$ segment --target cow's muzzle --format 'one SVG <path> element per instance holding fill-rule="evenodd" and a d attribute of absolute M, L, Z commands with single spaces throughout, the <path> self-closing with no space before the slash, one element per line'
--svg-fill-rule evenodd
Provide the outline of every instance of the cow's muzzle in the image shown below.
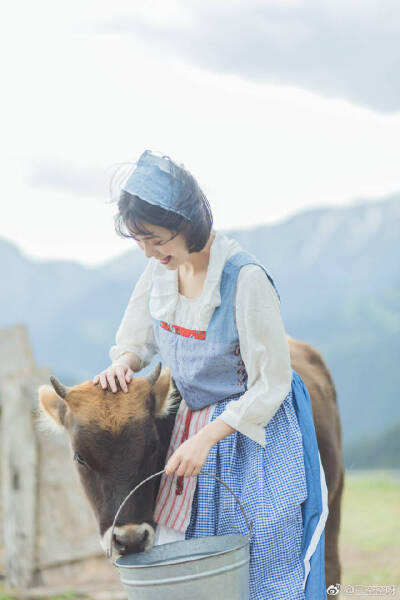
<path fill-rule="evenodd" d="M 122 555 L 141 552 L 145 551 L 153 547 L 155 534 L 153 527 L 149 524 L 144 522 L 140 524 L 128 524 L 115 527 L 113 533 L 112 547 L 113 555 Z M 110 537 L 112 527 L 109 527 L 101 539 L 101 545 L 105 552 L 110 548 Z"/>

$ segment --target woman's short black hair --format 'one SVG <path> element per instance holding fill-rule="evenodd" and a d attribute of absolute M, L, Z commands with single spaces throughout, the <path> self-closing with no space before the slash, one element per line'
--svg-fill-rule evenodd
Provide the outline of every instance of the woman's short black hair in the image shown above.
<path fill-rule="evenodd" d="M 182 169 L 182 174 L 185 178 L 186 193 L 189 185 L 190 198 L 199 206 L 196 212 L 196 218 L 189 220 L 179 214 L 148 202 L 139 197 L 119 188 L 118 193 L 118 212 L 115 216 L 115 228 L 117 233 L 124 237 L 132 237 L 133 234 L 142 235 L 148 234 L 142 224 L 148 223 L 168 229 L 176 234 L 182 233 L 185 240 L 189 253 L 198 252 L 202 250 L 208 241 L 212 227 L 213 221 L 212 213 L 207 198 L 194 178 L 186 169 Z"/>

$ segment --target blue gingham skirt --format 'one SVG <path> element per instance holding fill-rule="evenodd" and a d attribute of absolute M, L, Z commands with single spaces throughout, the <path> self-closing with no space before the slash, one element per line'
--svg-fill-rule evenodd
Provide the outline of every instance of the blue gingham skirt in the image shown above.
<path fill-rule="evenodd" d="M 217 476 L 230 486 L 239 498 L 248 519 L 253 522 L 253 531 L 250 546 L 250 600 L 304 600 L 305 596 L 302 588 L 304 572 L 301 550 L 303 529 L 302 504 L 307 497 L 307 488 L 303 454 L 302 437 L 293 403 L 291 390 L 274 416 L 265 427 L 266 448 L 237 431 L 223 439 L 212 447 L 203 469 Z M 185 539 L 214 535 L 222 535 L 235 533 L 244 534 L 248 533 L 241 511 L 234 498 L 226 488 L 211 478 L 200 474 L 193 500 L 190 522 L 185 534 Z M 211 421 L 222 413 L 229 402 L 241 396 L 240 395 L 217 402 Z"/>

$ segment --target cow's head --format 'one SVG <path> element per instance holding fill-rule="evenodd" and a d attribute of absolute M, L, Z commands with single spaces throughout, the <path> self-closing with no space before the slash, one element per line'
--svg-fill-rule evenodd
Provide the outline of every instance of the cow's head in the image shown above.
<path fill-rule="evenodd" d="M 81 481 L 99 524 L 102 545 L 105 550 L 109 547 L 111 528 L 116 512 L 129 491 L 145 478 L 163 468 L 179 396 L 167 368 L 160 376 L 161 366 L 159 362 L 153 372 L 146 377 L 135 377 L 129 385 L 128 394 L 119 390 L 116 394 L 88 381 L 82 384 L 67 388 L 52 377 L 52 386 L 40 386 L 39 391 L 39 401 L 42 417 L 57 429 L 68 433 L 73 456 Z M 154 478 L 138 489 L 127 502 L 119 514 L 113 537 L 113 554 L 123 554 L 147 550 L 153 545 L 155 524 L 153 520 L 154 502 L 160 479 Z"/>

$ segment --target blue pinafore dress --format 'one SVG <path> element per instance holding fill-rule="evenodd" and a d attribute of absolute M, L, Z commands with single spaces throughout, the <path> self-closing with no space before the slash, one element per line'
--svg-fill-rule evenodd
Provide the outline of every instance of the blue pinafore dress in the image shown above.
<path fill-rule="evenodd" d="M 229 485 L 239 498 L 247 516 L 254 524 L 250 545 L 250 600 L 326 600 L 324 549 L 324 528 L 328 512 L 326 483 L 318 449 L 309 394 L 299 375 L 293 370 L 291 389 L 275 414 L 265 427 L 265 447 L 237 431 L 213 445 L 203 469 L 217 476 Z M 241 355 L 235 319 L 234 301 L 237 278 L 241 268 L 248 264 L 257 264 L 262 268 L 277 292 L 274 282 L 264 266 L 253 255 L 240 250 L 225 262 L 220 285 L 221 303 L 215 310 L 206 331 L 192 331 L 152 318 L 155 336 L 161 358 L 168 367 L 183 398 L 191 411 L 197 411 L 211 404 L 215 405 L 211 421 L 221 415 L 229 402 L 238 400 L 247 388 L 247 375 Z M 226 488 L 210 478 L 199 474 L 193 498 L 190 521 L 185 533 L 185 539 L 237 533 L 246 535 L 248 531 L 237 503 Z"/>

